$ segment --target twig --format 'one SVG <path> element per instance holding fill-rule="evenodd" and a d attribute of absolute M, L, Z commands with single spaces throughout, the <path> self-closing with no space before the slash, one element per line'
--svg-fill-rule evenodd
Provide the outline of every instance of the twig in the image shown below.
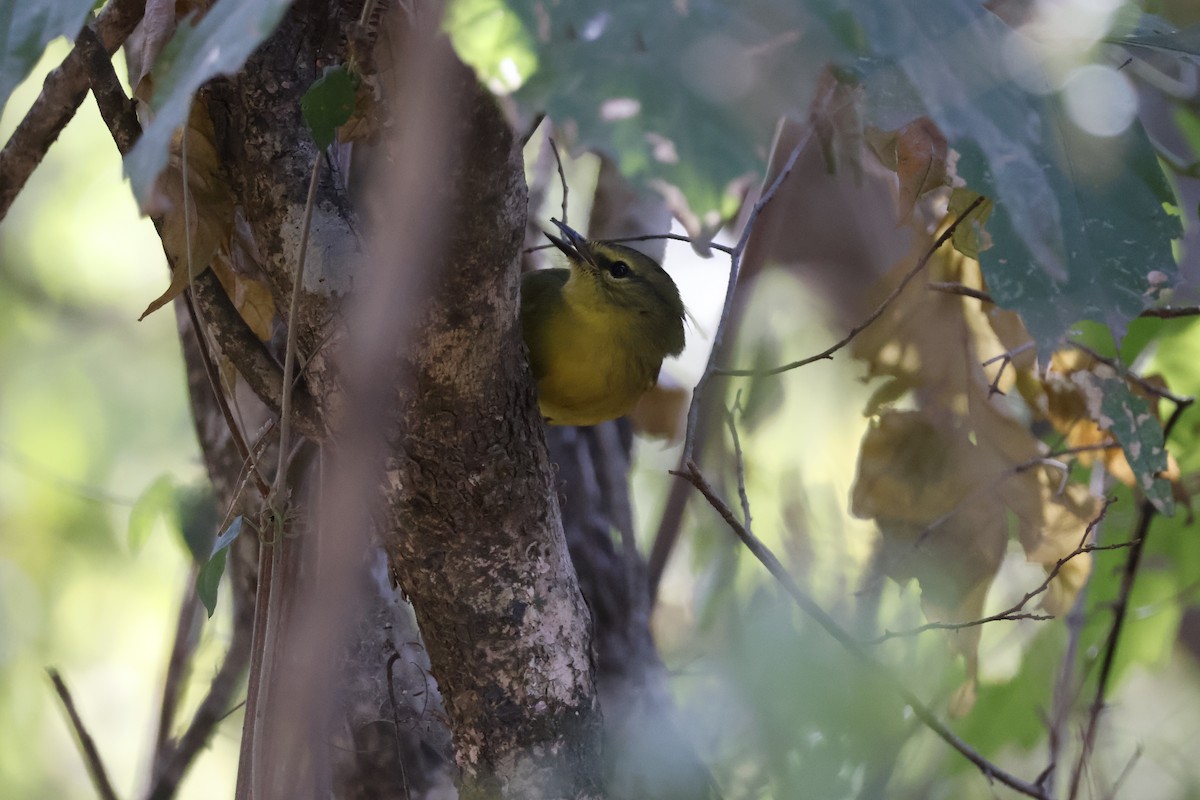
<path fill-rule="evenodd" d="M 728 255 L 734 255 L 735 248 L 719 244 L 709 240 L 698 241 L 695 237 L 677 234 L 656 234 L 616 238 L 611 240 L 618 243 L 648 241 L 661 239 L 679 241 L 702 247 L 719 251 Z"/>
<path fill-rule="evenodd" d="M 993 298 L 985 291 L 959 283 L 951 282 L 931 282 L 927 284 L 927 288 L 931 290 L 949 294 L 973 298 L 988 303 L 994 303 Z"/>
<path fill-rule="evenodd" d="M 141 134 L 141 128 L 129 98 L 125 95 L 114 70 L 110 55 L 105 50 L 102 43 L 90 27 L 84 26 L 77 37 L 75 47 L 81 54 L 93 94 L 103 119 L 108 127 L 121 154 L 127 154 Z"/>
<path fill-rule="evenodd" d="M 1111 677 L 1117 648 L 1127 615 L 1132 588 L 1138 571 L 1149 529 L 1156 514 L 1155 506 L 1148 500 L 1143 500 L 1140 505 L 1131 548 L 1125 566 L 1117 598 L 1113 606 L 1113 621 L 1103 649 L 1103 654 L 1094 697 L 1092 701 L 1082 739 L 1083 743 L 1071 777 L 1068 800 L 1076 800 L 1081 777 L 1094 745 L 1100 714 L 1103 709 L 1108 687 Z M 1185 402 L 1178 402 L 1163 431 L 1165 441 L 1193 400 L 1184 397 Z"/>
<path fill-rule="evenodd" d="M 263 719 L 274 673 L 274 659 L 281 618 L 282 593 L 276 586 L 282 579 L 285 539 L 284 535 L 289 471 L 288 464 L 291 456 L 290 421 L 291 402 L 300 299 L 303 283 L 312 215 L 319 186 L 321 158 L 319 154 L 314 159 L 302 225 L 296 271 L 290 303 L 282 387 L 278 463 L 269 497 L 267 521 L 272 533 L 269 541 L 260 536 L 258 591 L 256 595 L 246 717 L 243 728 L 235 797 L 239 800 L 259 796 L 258 777 L 261 771 L 264 738 Z"/>
<path fill-rule="evenodd" d="M 194 588 L 198 566 L 193 563 L 177 618 L 176 628 L 163 686 L 158 729 L 154 744 L 154 771 L 158 771 L 158 765 L 171 750 L 170 737 L 179 703 L 185 684 L 191 658 L 195 651 L 197 640 L 196 618 L 200 607 L 199 596 Z"/>
<path fill-rule="evenodd" d="M 1181 405 L 1185 406 L 1191 403 L 1194 399 L 1179 396 L 1162 387 L 1156 385 L 1147 381 L 1113 359 L 1106 357 L 1089 347 L 1075 340 L 1068 340 L 1069 345 L 1089 356 L 1095 360 L 1108 366 L 1115 370 L 1122 378 L 1135 384 L 1150 395 L 1172 401 L 1177 407 Z"/>
<path fill-rule="evenodd" d="M 86 96 L 89 84 L 82 53 L 77 47 L 47 76 L 41 92 L 0 153 L 0 219 L 4 218 L 15 199 L 52 144 L 72 117 Z M 144 13 L 145 0 L 110 0 L 101 11 L 92 26 L 105 51 L 110 54 L 116 51 L 137 25 Z"/>
<path fill-rule="evenodd" d="M 229 406 L 220 382 L 220 377 L 203 330 L 190 286 L 183 294 L 185 304 L 208 380 L 216 402 L 224 418 L 234 444 L 247 467 L 261 497 L 266 500 L 270 494 L 270 488 L 257 468 L 256 461 Z"/>
<path fill-rule="evenodd" d="M 300 299 L 304 276 L 308 241 L 310 233 L 312 215 L 319 183 L 321 159 L 319 155 L 314 160 L 302 226 L 295 279 L 290 300 L 285 357 L 283 370 L 280 423 L 279 458 L 273 489 L 273 499 L 277 503 L 282 495 L 286 480 L 286 459 L 290 456 L 291 411 L 293 375 L 295 370 L 296 344 Z"/>
<path fill-rule="evenodd" d="M 1106 515 L 1110 505 L 1115 502 L 1115 498 L 1107 498 L 1097 517 L 1086 528 L 1079 545 L 1071 552 L 1057 560 L 1040 585 L 1026 593 L 1018 602 L 1008 609 L 983 618 L 960 623 L 942 622 L 933 622 L 902 631 L 886 631 L 876 638 L 864 641 L 865 644 L 875 645 L 894 638 L 913 636 L 931 630 L 959 630 L 998 621 L 1032 620 L 1041 621 L 1055 619 L 1054 615 L 1030 613 L 1023 611 L 1030 601 L 1047 591 L 1054 580 L 1069 561 L 1084 553 L 1128 548 L 1136 545 L 1136 540 L 1109 545 L 1091 545 L 1085 544 Z"/>
<path fill-rule="evenodd" d="M 255 596 L 246 702 L 235 790 L 235 800 L 248 800 L 253 797 L 255 788 L 253 779 L 255 735 L 262 722 L 261 718 L 265 713 L 263 692 L 265 688 L 264 663 L 268 607 L 275 571 L 271 567 L 273 551 L 283 545 L 277 535 L 269 541 L 260 536 L 257 571 L 258 579 Z"/>
<path fill-rule="evenodd" d="M 205 697 L 201 702 L 184 734 L 172 748 L 156 759 L 155 772 L 147 800 L 168 800 L 175 796 L 179 784 L 197 755 L 208 742 L 215 727 L 230 714 L 229 706 L 247 666 L 252 638 L 252 610 L 246 607 L 235 610 L 233 631 L 229 647 Z"/>
<path fill-rule="evenodd" d="M 791 597 L 797 606 L 875 675 L 889 686 L 912 710 L 915 715 L 940 738 L 975 765 L 985 777 L 996 780 L 1022 794 L 1040 800 L 1049 800 L 1044 789 L 1007 772 L 991 762 L 953 732 L 904 684 L 804 591 L 768 547 L 737 520 L 731 508 L 719 497 L 705 479 L 694 461 L 687 461 L 683 470 L 671 472 L 694 485 L 721 516 L 734 533 Z"/>
<path fill-rule="evenodd" d="M 895 288 L 865 320 L 852 328 L 847 335 L 824 351 L 803 359 L 765 370 L 751 369 L 714 369 L 713 373 L 721 376 L 762 377 L 775 375 L 798 368 L 817 361 L 831 359 L 833 354 L 845 347 L 863 331 L 875 322 L 904 290 L 908 285 L 926 266 L 933 256 L 953 235 L 959 224 L 977 208 L 986 198 L 980 196 L 957 216 Z"/>
<path fill-rule="evenodd" d="M 735 411 L 740 409 L 741 394 L 740 389 L 736 396 L 733 407 L 727 409 L 727 425 L 730 432 L 733 444 L 738 492 L 743 514 L 743 524 L 748 531 L 752 531 L 752 518 L 749 500 L 745 482 L 745 469 L 743 453 L 741 446 L 735 418 Z"/>
<path fill-rule="evenodd" d="M 112 786 L 96 746 L 77 711 L 71 695 L 59 672 L 53 668 L 47 668 L 47 673 L 68 717 L 95 788 L 101 800 L 117 800 L 117 796 Z"/>
<path fill-rule="evenodd" d="M 680 234 L 669 234 L 651 234 L 635 236 L 620 237 L 606 240 L 611 242 L 620 243 L 637 242 L 657 240 L 669 240 L 685 242 L 693 245 L 713 249 L 732 256 L 737 248 L 716 243 L 709 240 L 698 240 L 694 237 Z M 529 253 L 556 247 L 552 244 L 539 244 L 527 248 L 522 252 Z"/>
<path fill-rule="evenodd" d="M 932 282 L 927 285 L 929 289 L 949 294 L 970 297 L 988 303 L 996 303 L 995 299 L 987 292 L 957 282 Z M 1188 317 L 1200 315 L 1200 306 L 1162 306 L 1145 309 L 1138 314 L 1138 318 L 1156 318 L 1167 319 Z"/>
<path fill-rule="evenodd" d="M 765 207 L 769 204 L 793 169 L 800 154 L 813 136 L 815 126 L 809 125 L 805 133 L 793 148 L 779 173 L 756 202 L 747 218 L 740 237 L 730 256 L 730 268 L 725 295 L 716 331 L 713 337 L 710 354 L 703 372 L 694 389 L 688 412 L 682 462 L 686 464 L 692 460 L 700 405 L 699 401 L 710 379 L 717 372 L 716 361 L 730 320 L 743 254 L 758 218 Z"/>
<path fill-rule="evenodd" d="M 563 224 L 567 224 L 568 220 L 567 216 L 568 204 L 568 187 L 562 162 L 559 151 L 552 136 L 548 136 L 547 140 L 552 150 L 555 160 L 562 190 L 561 217 Z"/>

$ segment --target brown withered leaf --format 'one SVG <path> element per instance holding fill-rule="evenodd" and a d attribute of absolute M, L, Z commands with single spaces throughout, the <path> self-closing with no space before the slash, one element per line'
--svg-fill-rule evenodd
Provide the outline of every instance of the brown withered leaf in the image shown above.
<path fill-rule="evenodd" d="M 951 239 L 953 245 L 960 253 L 976 260 L 981 252 L 991 247 L 992 243 L 991 237 L 985 227 L 993 208 L 992 200 L 985 198 L 982 203 L 967 214 L 956 228 Z M 957 187 L 952 190 L 948 205 L 948 214 L 956 218 L 962 214 L 981 196 L 977 193 L 964 187 Z"/>
<path fill-rule="evenodd" d="M 899 178 L 899 201 L 900 221 L 906 221 L 910 218 L 918 200 L 927 193 L 948 184 L 949 178 L 947 167 L 949 152 L 947 140 L 932 120 L 926 117 L 920 117 L 899 130 L 896 142 L 896 171 Z"/>
<path fill-rule="evenodd" d="M 951 153 L 947 140 L 932 120 L 922 116 L 896 131 L 885 131 L 874 128 L 867 129 L 865 140 L 884 167 L 895 172 L 899 180 L 898 197 L 899 223 L 909 221 L 919 199 L 929 192 L 951 184 L 951 171 L 949 164 Z"/>
<path fill-rule="evenodd" d="M 226 248 L 220 248 L 214 256 L 212 267 L 222 286 L 242 318 L 261 341 L 269 341 L 273 335 L 273 328 L 276 315 L 276 306 L 269 288 L 263 281 L 250 277 L 235 270 L 231 262 L 231 258 Z"/>
<path fill-rule="evenodd" d="M 635 431 L 650 437 L 674 441 L 681 439 L 691 392 L 677 381 L 664 373 L 655 386 L 642 395 L 629 415 L 634 427 Z"/>
<path fill-rule="evenodd" d="M 354 108 L 348 120 L 337 129 L 337 140 L 342 143 L 373 139 L 381 129 L 382 125 L 380 118 L 381 108 L 376 96 L 376 89 L 372 87 L 373 77 L 362 78 L 356 90 Z"/>
<path fill-rule="evenodd" d="M 175 33 L 178 21 L 193 13 L 202 14 L 212 5 L 212 0 L 147 0 L 141 21 L 126 41 L 124 47 L 129 85 L 133 87 L 133 97 L 147 104 L 153 98 L 153 83 L 151 72 L 162 50 Z"/>
<path fill-rule="evenodd" d="M 882 571 L 897 581 L 917 580 L 921 588 L 922 607 L 929 620 L 958 623 L 982 618 L 987 593 L 1008 545 L 1010 513 L 1019 520 L 1018 537 L 1028 559 L 1048 569 L 1079 546 L 1100 505 L 1081 485 L 1060 490 L 1062 472 L 1038 463 L 1046 449 L 1004 396 L 992 395 L 981 360 L 1006 350 L 1002 337 L 1021 336 L 1019 321 L 976 300 L 917 288 L 906 290 L 876 323 L 855 340 L 852 353 L 867 364 L 870 375 L 888 377 L 872 402 L 879 419 L 864 438 L 852 498 L 852 513 L 876 520 L 881 534 Z M 943 248 L 929 262 L 929 280 L 957 282 L 983 288 L 977 263 L 951 248 Z M 974 696 L 980 628 L 975 626 L 953 631 L 949 641 L 964 658 L 968 677 L 953 699 L 956 712 L 968 710 Z M 1047 594 L 1046 607 L 1054 611 L 1070 606 L 1088 572 L 1090 560 L 1082 553 L 1060 572 Z M 906 261 L 869 294 L 868 307 L 887 294 L 912 263 Z M 886 400 L 904 397 L 917 408 L 898 412 L 887 407 Z M 1019 365 L 1035 366 L 1032 353 Z"/>
<path fill-rule="evenodd" d="M 169 288 L 148 306 L 139 319 L 143 318 L 177 297 L 189 284 L 191 279 L 208 268 L 219 248 L 228 247 L 233 225 L 234 201 L 223 175 L 215 146 L 212 123 L 203 104 L 197 101 L 192 106 L 187 127 L 175 134 L 167 167 L 156 183 L 154 196 L 145 212 L 160 221 L 159 231 L 173 272 Z M 184 158 L 184 134 L 186 139 L 187 186 L 185 215 Z"/>

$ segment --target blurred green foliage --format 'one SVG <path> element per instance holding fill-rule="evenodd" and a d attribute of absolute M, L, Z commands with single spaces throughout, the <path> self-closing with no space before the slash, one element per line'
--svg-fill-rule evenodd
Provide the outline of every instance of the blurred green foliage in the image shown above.
<path fill-rule="evenodd" d="M 188 583 L 190 564 L 174 513 L 147 514 L 147 503 L 166 511 L 173 503 L 169 486 L 203 478 L 191 425 L 174 319 L 167 313 L 136 322 L 145 299 L 158 293 L 168 278 L 161 246 L 150 222 L 141 219 L 121 173 L 121 161 L 90 99 L 54 146 L 0 227 L 0 785 L 6 798 L 85 797 L 94 794 L 68 726 L 43 670 L 49 665 L 60 669 L 123 797 L 143 785 L 149 735 L 157 723 L 158 696 L 179 604 Z M 185 787 L 183 798 L 212 797 L 229 787 L 235 742 L 222 732 Z M 67 47 L 55 44 L 9 104 L 0 123 L 0 138 L 5 140 L 41 86 L 41 76 L 66 54 Z M 195 675 L 205 681 L 220 655 L 226 626 L 223 620 L 204 633 Z M 193 689 L 185 698 L 185 713 L 200 700 Z"/>

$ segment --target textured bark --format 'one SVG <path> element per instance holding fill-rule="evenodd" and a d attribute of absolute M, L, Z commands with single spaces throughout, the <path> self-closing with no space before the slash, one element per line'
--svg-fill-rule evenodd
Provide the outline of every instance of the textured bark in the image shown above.
<path fill-rule="evenodd" d="M 427 667 L 415 653 L 401 607 L 364 554 L 361 573 L 344 557 L 336 570 L 359 575 L 354 613 L 336 633 L 351 641 L 336 666 L 307 670 L 338 686 L 290 681 L 312 654 L 304 598 L 290 596 L 281 611 L 280 684 L 267 695 L 276 715 L 268 727 L 277 742 L 266 763 L 273 791 L 316 797 L 325 786 L 340 797 L 436 797 L 445 795 L 445 733 L 437 723 L 448 718 L 460 773 L 461 797 L 601 798 L 598 713 L 596 709 L 587 614 L 567 555 L 540 424 L 517 325 L 517 270 L 515 269 L 525 212 L 524 168 L 513 136 L 490 95 L 452 58 L 450 68 L 397 71 L 424 82 L 396 99 L 400 125 L 422 125 L 421 90 L 458 105 L 435 135 L 447 153 L 408 154 L 438 165 L 442 171 L 418 188 L 419 216 L 387 230 L 387 220 L 370 227 L 382 239 L 412 233 L 414 225 L 433 232 L 399 242 L 399 253 L 421 263 L 405 291 L 395 296 L 394 316 L 418 309 L 374 354 L 369 378 L 382 385 L 362 390 L 361 364 L 337 361 L 349 331 L 343 314 L 363 278 L 357 225 L 347 196 L 329 169 L 319 185 L 298 320 L 302 384 L 314 407 L 312 427 L 343 429 L 346 408 L 355 409 L 358 443 L 369 426 L 377 444 L 356 450 L 378 457 L 386 472 L 377 525 L 393 573 L 411 599 L 430 659 Z M 276 34 L 230 79 L 214 82 L 203 93 L 232 186 L 279 308 L 286 308 L 295 274 L 306 186 L 317 153 L 299 115 L 299 98 L 326 64 L 345 61 L 358 3 L 299 0 Z M 289 592 L 304 590 L 326 567 L 332 540 L 310 543 L 302 530 L 284 548 L 283 584 Z M 270 406 L 275 396 L 270 360 L 229 331 L 215 336 L 226 355 Z M 305 703 L 304 691 L 337 695 L 295 725 L 304 729 L 287 740 L 288 711 Z M 419 712 L 403 698 L 435 697 L 426 685 L 431 674 L 445 699 L 445 714 L 424 702 Z M 309 752 L 304 775 L 279 782 L 279 772 Z M 393 142 L 386 165 L 423 140 L 420 136 Z M 312 736 L 330 735 L 334 751 L 305 749 Z"/>
<path fill-rule="evenodd" d="M 525 215 L 523 165 L 518 147 L 496 105 L 465 68 L 455 64 L 452 82 L 442 90 L 463 99 L 447 139 L 455 143 L 445 205 L 450 220 L 443 267 L 437 269 L 407 368 L 399 406 L 400 425 L 388 459 L 389 499 L 393 522 L 386 543 L 401 585 L 411 597 L 452 722 L 459 763 L 463 770 L 462 797 L 575 798 L 600 797 L 598 718 L 595 702 L 587 615 L 567 552 L 517 321 L 517 263 Z"/>

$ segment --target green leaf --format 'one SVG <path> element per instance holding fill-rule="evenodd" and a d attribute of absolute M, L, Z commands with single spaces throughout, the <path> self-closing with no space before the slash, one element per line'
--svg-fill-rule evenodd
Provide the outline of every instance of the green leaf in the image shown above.
<path fill-rule="evenodd" d="M 48 43 L 58 36 L 76 37 L 95 0 L 0 0 L 0 110 L 6 105 L 14 88 L 26 78 L 43 53 Z"/>
<path fill-rule="evenodd" d="M 747 2 L 645 3 L 629 0 L 548 4 L 534 0 L 515 0 L 508 5 L 523 25 L 525 39 L 536 44 L 536 70 L 514 95 L 525 117 L 544 112 L 560 129 L 574 132 L 573 148 L 599 151 L 612 157 L 624 175 L 673 195 L 677 188 L 696 218 L 709 224 L 735 207 L 733 187 L 736 180 L 762 173 L 766 148 L 780 115 L 801 107 L 813 90 L 808 80 L 770 80 L 774 75 L 812 76 L 812 64 L 830 50 L 831 37 L 799 4 L 769 0 Z"/>
<path fill-rule="evenodd" d="M 1180 222 L 1163 208 L 1172 196 L 1147 136 L 1136 122 L 1118 136 L 1103 138 L 1084 133 L 1065 113 L 1056 95 L 1027 92 L 1010 77 L 1011 56 L 1003 50 L 1020 42 L 1006 25 L 977 3 L 957 0 L 940 3 L 875 4 L 857 1 L 855 13 L 879 59 L 868 63 L 864 80 L 873 103 L 874 124 L 892 130 L 922 113 L 930 114 L 961 156 L 957 169 L 970 187 L 996 202 L 988 227 L 994 246 L 980 254 L 990 292 L 1000 305 L 1018 311 L 1043 350 L 1053 347 L 1075 321 L 1090 319 L 1108 324 L 1119 341 L 1127 324 L 1148 305 L 1149 272 L 1158 271 L 1173 281 L 1177 272 L 1170 241 L 1180 234 Z M 1049 84 L 1041 75 L 1032 71 L 1029 81 Z M 1035 58 L 1025 58 L 1036 69 Z"/>
<path fill-rule="evenodd" d="M 156 114 L 124 162 L 138 201 L 144 204 L 149 196 L 155 180 L 167 164 L 170 141 L 175 131 L 187 121 L 193 93 L 214 76 L 236 72 L 251 54 L 275 29 L 292 0 L 218 0 L 197 24 L 181 23 L 154 66 L 155 90 L 152 106 Z"/>
<path fill-rule="evenodd" d="M 1167 456 L 1161 426 L 1145 401 L 1131 391 L 1124 379 L 1115 378 L 1099 378 L 1099 387 L 1102 394 L 1100 408 L 1103 418 L 1101 426 L 1108 429 L 1119 442 L 1138 483 L 1139 488 L 1162 514 L 1170 517 L 1173 513 L 1173 502 L 1169 481 L 1157 476 L 1167 469 Z"/>
<path fill-rule="evenodd" d="M 240 515 L 233 520 L 225 531 L 215 540 L 211 554 L 198 573 L 196 584 L 196 591 L 207 611 L 209 619 L 213 615 L 216 605 L 219 585 L 226 565 L 228 548 L 241 532 L 244 526 L 244 518 Z"/>
<path fill-rule="evenodd" d="M 130 550 L 135 553 L 140 551 L 154 529 L 156 521 L 163 518 L 178 524 L 176 502 L 176 493 L 180 487 L 170 474 L 163 474 L 157 478 L 138 496 L 130 512 L 128 525 L 127 540 Z"/>
<path fill-rule="evenodd" d="M 333 143 L 337 128 L 345 123 L 353 113 L 358 81 L 343 65 L 326 67 L 321 78 L 314 82 L 300 100 L 302 113 L 318 147 L 324 149 Z"/>
<path fill-rule="evenodd" d="M 210 557 L 216 535 L 216 530 L 220 522 L 217 516 L 218 509 L 210 484 L 206 481 L 202 484 L 184 487 L 177 493 L 176 500 L 181 535 L 184 543 L 193 560 L 198 563 L 202 563 Z"/>

